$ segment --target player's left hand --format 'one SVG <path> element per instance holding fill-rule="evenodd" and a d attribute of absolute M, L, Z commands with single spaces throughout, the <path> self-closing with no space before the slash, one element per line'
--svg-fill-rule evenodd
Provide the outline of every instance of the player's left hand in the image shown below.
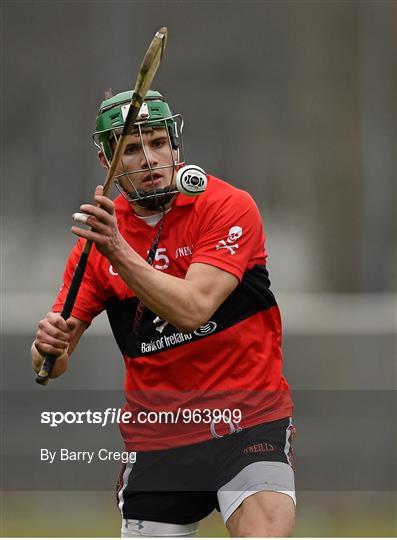
<path fill-rule="evenodd" d="M 94 195 L 94 202 L 98 205 L 90 204 L 84 204 L 80 206 L 81 212 L 73 214 L 73 219 L 78 222 L 86 224 L 90 226 L 91 230 L 84 229 L 76 226 L 71 227 L 71 231 L 79 237 L 91 240 L 95 243 L 97 250 L 109 259 L 121 250 L 128 248 L 128 245 L 120 233 L 118 227 L 115 212 L 115 206 L 112 200 L 107 197 L 103 196 L 103 186 L 97 186 Z"/>

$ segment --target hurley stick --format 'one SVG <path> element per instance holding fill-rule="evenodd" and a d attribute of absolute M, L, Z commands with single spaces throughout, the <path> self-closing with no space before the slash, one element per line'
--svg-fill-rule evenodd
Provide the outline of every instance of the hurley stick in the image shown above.
<path fill-rule="evenodd" d="M 126 137 L 132 133 L 137 118 L 141 107 L 159 66 L 166 46 L 167 36 L 167 27 L 162 27 L 155 35 L 143 59 L 136 81 L 134 90 L 129 109 L 121 135 L 118 140 L 114 155 L 103 186 L 103 195 L 108 196 L 113 184 L 114 178 L 125 149 L 126 143 Z M 86 240 L 85 245 L 76 268 L 61 314 L 62 318 L 66 320 L 70 317 L 75 303 L 84 274 L 92 244 L 92 241 Z M 50 355 L 45 357 L 39 373 L 36 378 L 36 382 L 42 385 L 46 385 L 56 360 L 56 356 Z"/>

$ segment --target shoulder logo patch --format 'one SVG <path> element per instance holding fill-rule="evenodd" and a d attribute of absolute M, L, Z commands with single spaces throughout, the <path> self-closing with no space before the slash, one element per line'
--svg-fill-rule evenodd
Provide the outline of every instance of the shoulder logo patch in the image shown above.
<path fill-rule="evenodd" d="M 243 229 L 239 226 L 234 226 L 230 228 L 228 236 L 226 240 L 224 239 L 220 240 L 215 247 L 216 250 L 225 249 L 229 250 L 230 254 L 234 255 L 239 246 L 237 242 L 241 237 L 243 233 Z"/>

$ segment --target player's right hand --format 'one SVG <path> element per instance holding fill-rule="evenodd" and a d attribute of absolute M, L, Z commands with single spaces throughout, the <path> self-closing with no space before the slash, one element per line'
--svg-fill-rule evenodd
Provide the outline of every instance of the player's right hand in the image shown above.
<path fill-rule="evenodd" d="M 59 357 L 67 353 L 70 343 L 71 335 L 74 325 L 74 321 L 72 320 L 65 321 L 59 313 L 50 312 L 39 322 L 34 345 L 39 354 L 43 356 L 52 355 Z"/>

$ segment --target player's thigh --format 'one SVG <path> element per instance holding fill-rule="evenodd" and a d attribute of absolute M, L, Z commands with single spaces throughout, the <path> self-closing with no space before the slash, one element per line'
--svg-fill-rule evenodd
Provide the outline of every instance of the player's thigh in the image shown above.
<path fill-rule="evenodd" d="M 183 447 L 165 450 L 142 452 L 137 452 L 135 461 L 127 464 L 122 468 L 117 487 L 117 502 L 122 518 L 122 537 L 141 536 L 168 536 L 172 537 L 185 536 L 192 536 L 197 529 L 198 522 L 212 512 L 217 503 L 216 492 L 198 491 L 197 486 L 197 471 L 196 460 L 203 452 L 198 445 L 192 445 L 187 448 Z M 201 477 L 209 476 L 209 472 L 201 468 Z M 208 478 L 204 485 L 209 482 Z"/>
<path fill-rule="evenodd" d="M 288 494 L 266 491 L 261 491 L 245 498 L 238 508 L 235 510 L 226 523 L 227 529 L 232 537 L 287 537 L 292 535 L 295 521 L 295 507 L 294 500 Z"/>
<path fill-rule="evenodd" d="M 295 504 L 295 486 L 291 443 L 293 437 L 294 429 L 290 417 L 248 428 L 224 441 L 224 446 L 233 443 L 227 456 L 228 460 L 223 465 L 222 475 L 223 481 L 217 492 L 219 507 L 224 520 L 233 536 L 285 536 L 291 534 L 294 522 Z"/>

